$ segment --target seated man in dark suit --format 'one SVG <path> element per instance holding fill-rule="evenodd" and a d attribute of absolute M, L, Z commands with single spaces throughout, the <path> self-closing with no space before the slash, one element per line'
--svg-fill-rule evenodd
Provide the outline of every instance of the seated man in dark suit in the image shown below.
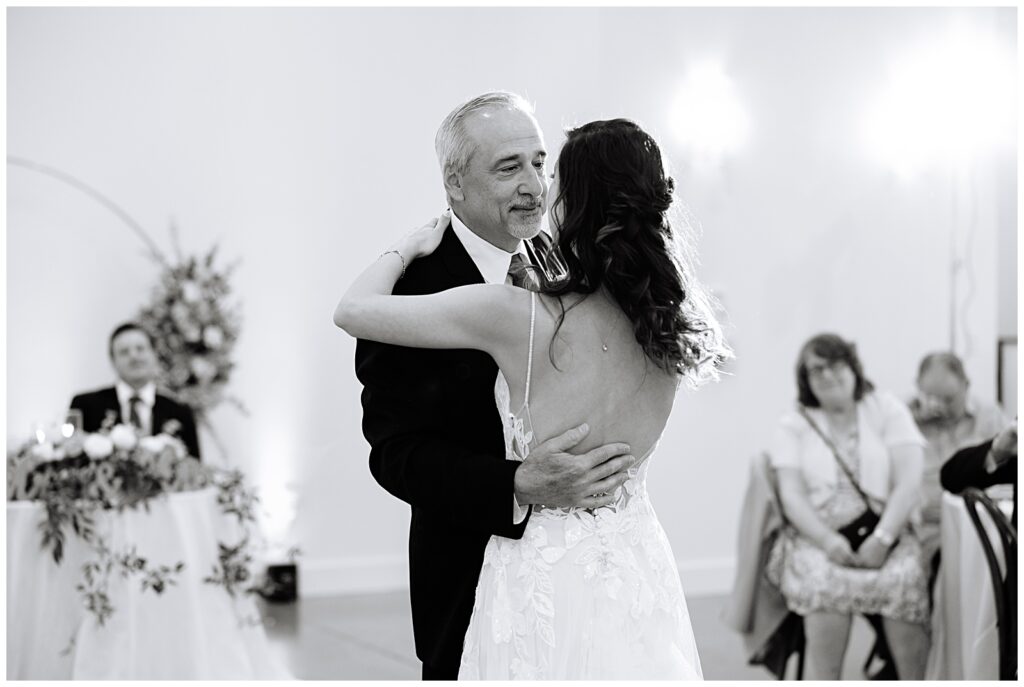
<path fill-rule="evenodd" d="M 173 433 L 184 442 L 190 456 L 200 459 L 200 454 L 194 417 L 190 408 L 156 392 L 156 381 L 158 366 L 152 336 L 136 323 L 125 323 L 116 328 L 110 336 L 108 350 L 111 362 L 119 378 L 115 386 L 76 395 L 69 406 L 82 412 L 84 432 L 96 432 L 110 416 L 115 423 L 134 425 L 141 435 L 159 434 L 169 422 L 177 426 Z"/>
<path fill-rule="evenodd" d="M 942 466 L 940 477 L 942 487 L 955 494 L 970 486 L 984 489 L 997 484 L 1012 484 L 1014 503 L 1012 522 L 1016 527 L 1017 443 L 1017 423 L 1016 419 L 994 439 L 958 451 Z"/>

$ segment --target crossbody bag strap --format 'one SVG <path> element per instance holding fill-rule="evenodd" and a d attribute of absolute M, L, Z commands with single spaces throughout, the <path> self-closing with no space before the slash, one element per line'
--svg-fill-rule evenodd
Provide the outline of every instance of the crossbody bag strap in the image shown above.
<path fill-rule="evenodd" d="M 823 432 L 813 420 L 802 405 L 797 408 L 800 413 L 812 428 L 825 443 L 856 490 L 868 508 L 873 509 L 874 507 L 868 495 L 864 492 L 856 478 L 846 463 L 842 458 L 837 448 L 830 438 Z"/>

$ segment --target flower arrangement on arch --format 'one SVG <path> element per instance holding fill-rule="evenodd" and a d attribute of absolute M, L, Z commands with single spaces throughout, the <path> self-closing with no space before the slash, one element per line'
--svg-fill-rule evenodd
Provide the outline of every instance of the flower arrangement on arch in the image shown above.
<path fill-rule="evenodd" d="M 214 266 L 217 246 L 200 256 L 185 258 L 180 249 L 177 228 L 172 222 L 170 230 L 176 261 L 172 263 L 144 228 L 114 201 L 81 180 L 62 170 L 19 157 L 8 156 L 6 163 L 45 175 L 74 188 L 97 202 L 111 212 L 145 244 L 148 258 L 161 267 L 160 277 L 149 304 L 140 310 L 139 321 L 157 340 L 157 355 L 164 369 L 162 385 L 165 390 L 192 409 L 200 423 L 210 427 L 204 420 L 208 411 L 226 399 L 244 413 L 246 409 L 237 398 L 226 396 L 224 390 L 233 368 L 231 353 L 239 335 L 240 317 L 236 306 L 229 306 L 224 302 L 230 291 L 228 279 L 236 264 L 220 270 Z"/>
<path fill-rule="evenodd" d="M 227 304 L 230 288 L 228 279 L 235 265 L 219 270 L 215 264 L 217 250 L 215 246 L 203 255 L 184 258 L 179 254 L 176 264 L 165 263 L 149 302 L 139 311 L 138 320 L 155 338 L 157 355 L 162 369 L 161 385 L 181 402 L 191 407 L 200 420 L 215 406 L 226 400 L 245 411 L 240 401 L 224 393 L 234 367 L 232 353 L 240 332 L 240 318 L 237 308 Z"/>

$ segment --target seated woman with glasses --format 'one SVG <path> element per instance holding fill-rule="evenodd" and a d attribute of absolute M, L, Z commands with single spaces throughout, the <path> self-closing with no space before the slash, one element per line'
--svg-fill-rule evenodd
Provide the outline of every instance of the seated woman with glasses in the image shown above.
<path fill-rule="evenodd" d="M 768 579 L 780 588 L 789 609 L 803 616 L 806 639 L 805 679 L 839 679 L 853 614 L 880 616 L 900 679 L 922 680 L 928 651 L 927 621 L 929 616 L 928 579 L 919 544 L 909 529 L 909 521 L 918 502 L 922 474 L 924 441 L 907 407 L 893 395 L 876 390 L 865 377 L 854 346 L 833 334 L 821 334 L 809 340 L 800 351 L 796 368 L 798 405 L 781 418 L 770 452 L 771 464 L 776 471 L 782 505 L 788 525 L 772 548 L 767 565 Z M 855 521 L 861 524 L 859 535 L 846 526 Z"/>

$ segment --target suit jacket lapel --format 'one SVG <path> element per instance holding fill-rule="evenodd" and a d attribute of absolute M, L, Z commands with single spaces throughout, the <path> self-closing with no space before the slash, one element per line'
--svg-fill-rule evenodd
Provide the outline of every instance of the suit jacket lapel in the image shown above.
<path fill-rule="evenodd" d="M 117 409 L 120 415 L 120 402 L 117 393 L 116 387 L 110 387 L 102 390 L 102 396 L 104 404 L 108 405 L 109 407 Z"/>
<path fill-rule="evenodd" d="M 441 242 L 437 250 L 450 274 L 455 278 L 460 285 L 478 283 L 484 283 L 484 278 L 450 225 L 446 230 Z"/>
<path fill-rule="evenodd" d="M 115 411 L 116 415 L 117 423 L 124 422 L 120 401 L 117 392 L 116 387 L 110 387 L 100 391 L 101 405 L 104 407 L 100 414 L 101 418 L 105 418 L 107 409 Z"/>
<path fill-rule="evenodd" d="M 160 433 L 163 426 L 168 421 L 168 408 L 166 399 L 157 393 L 154 399 L 154 403 L 151 418 L 151 434 L 155 435 Z"/>

